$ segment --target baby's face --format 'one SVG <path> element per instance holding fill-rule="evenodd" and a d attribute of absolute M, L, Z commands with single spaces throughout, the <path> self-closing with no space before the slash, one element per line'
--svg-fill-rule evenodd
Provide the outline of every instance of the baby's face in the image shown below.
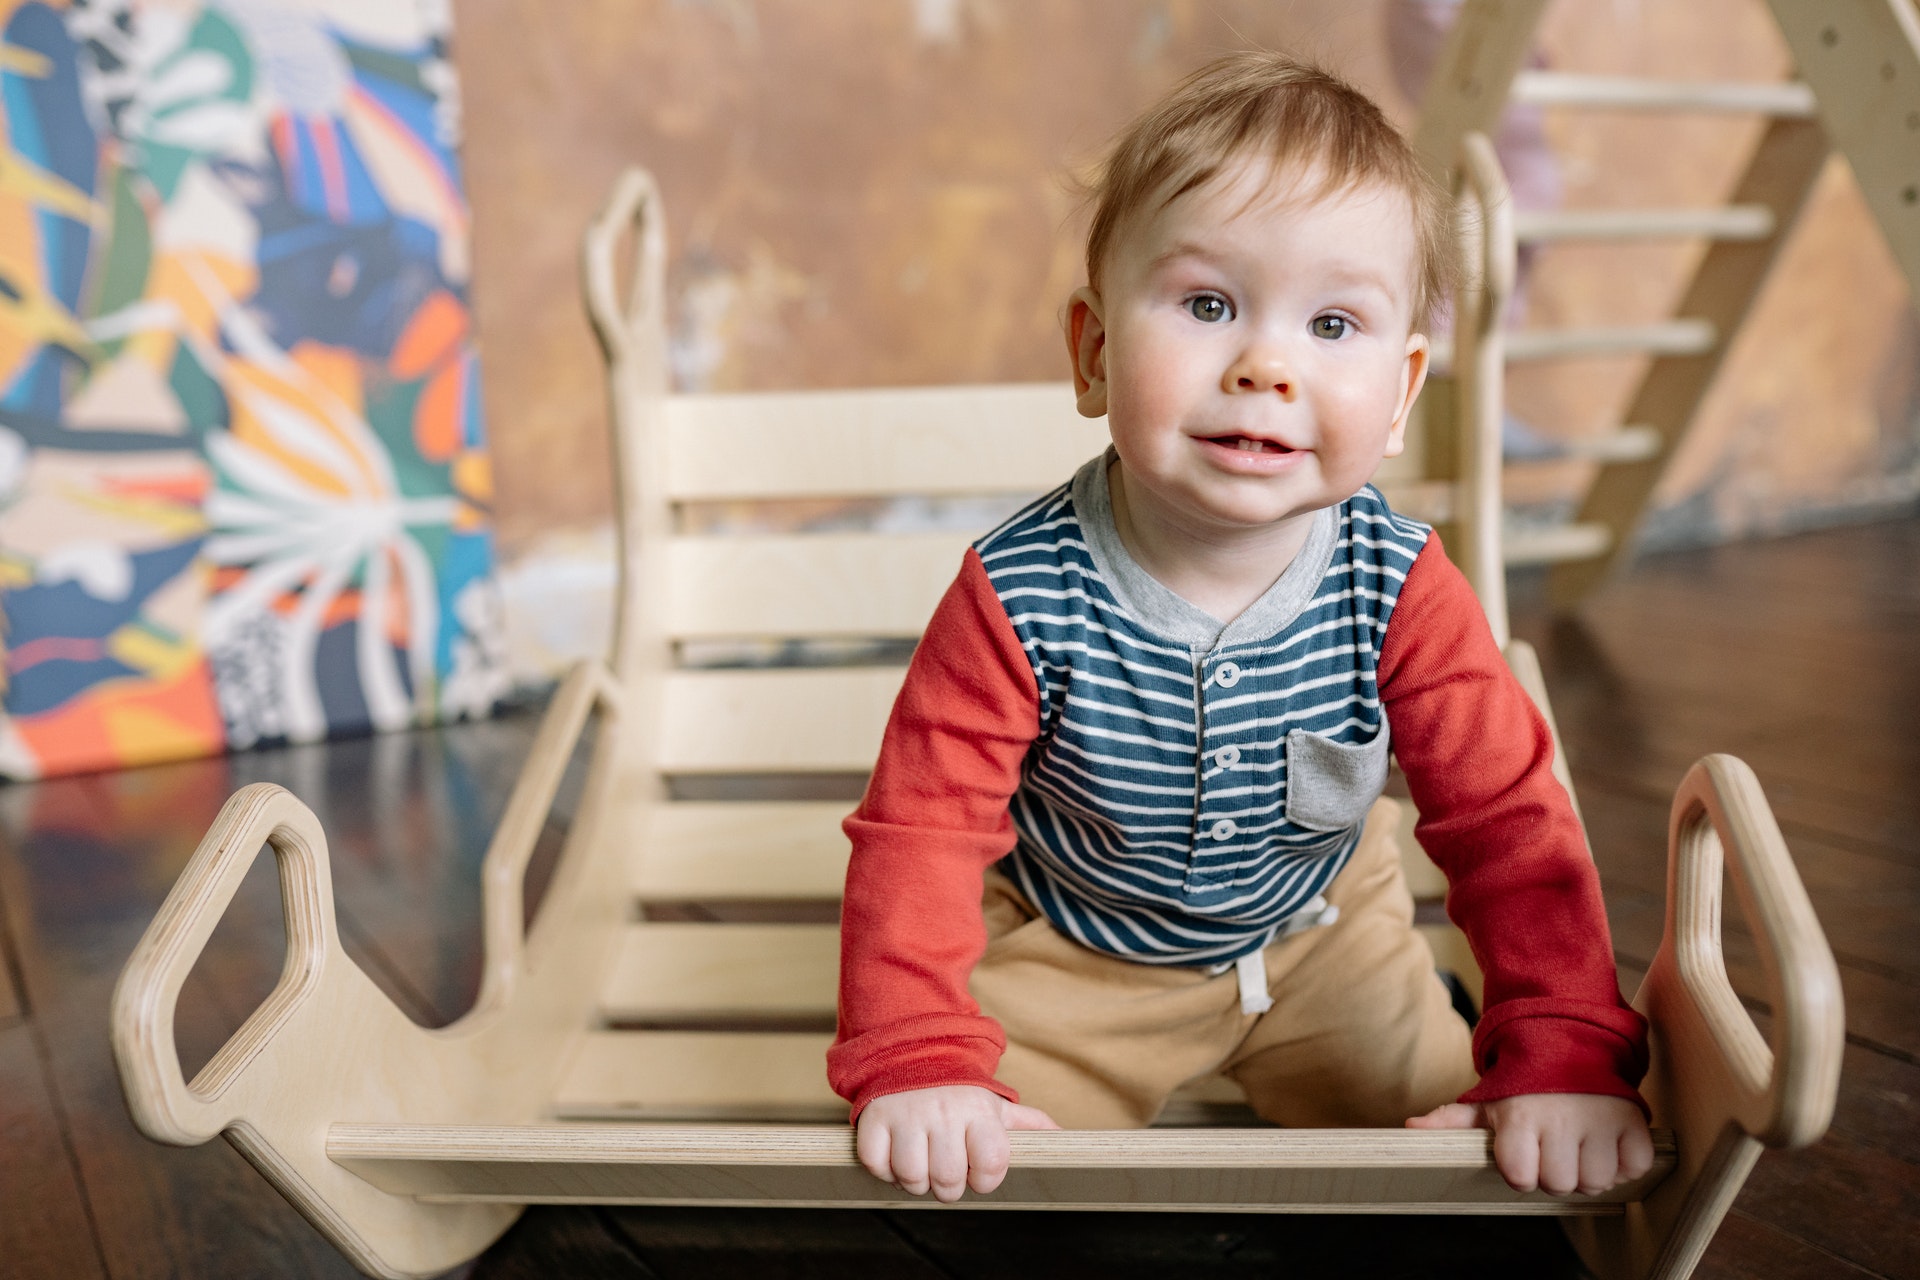
<path fill-rule="evenodd" d="M 1341 502 L 1367 483 L 1383 458 L 1399 453 L 1408 410 L 1425 374 L 1426 339 L 1410 331 L 1418 255 L 1410 203 L 1403 194 L 1376 183 L 1318 195 L 1296 175 L 1273 181 L 1265 161 L 1244 162 L 1124 229 L 1104 264 L 1102 289 L 1075 295 L 1070 326 L 1083 383 L 1082 412 L 1106 414 L 1132 502 L 1142 498 L 1196 532 L 1271 526 Z"/>

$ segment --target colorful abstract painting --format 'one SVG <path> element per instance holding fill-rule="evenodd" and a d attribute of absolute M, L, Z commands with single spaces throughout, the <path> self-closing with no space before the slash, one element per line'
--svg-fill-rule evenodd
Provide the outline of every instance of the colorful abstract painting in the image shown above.
<path fill-rule="evenodd" d="M 489 528 L 491 489 L 468 299 L 469 221 L 455 149 L 459 107 L 447 54 L 447 0 L 0 0 L 0 595 L 6 664 L 0 776 L 29 777 L 375 730 L 486 712 L 505 689 L 503 633 Z"/>

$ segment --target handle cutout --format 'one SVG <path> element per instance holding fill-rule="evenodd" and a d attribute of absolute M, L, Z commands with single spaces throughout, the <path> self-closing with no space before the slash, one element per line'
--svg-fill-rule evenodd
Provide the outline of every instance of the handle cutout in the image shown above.
<path fill-rule="evenodd" d="M 198 1079 L 222 1046 L 235 1039 L 288 976 L 286 912 L 282 901 L 275 857 L 264 840 L 199 957 L 183 979 L 174 1010 L 174 1037 L 184 1079 L 194 1082 L 195 1092 L 207 1096 Z"/>
<path fill-rule="evenodd" d="M 288 825 L 272 830 L 262 848 L 273 851 L 273 884 L 279 895 L 283 959 L 279 977 L 268 994 L 206 1063 L 192 1077 L 186 1091 L 203 1104 L 214 1102 L 260 1052 L 297 1008 L 317 989 L 330 936 L 329 901 L 322 888 L 321 852 L 307 845 L 300 833 Z M 242 888 L 269 864 L 256 850 L 237 887 Z M 184 978 L 201 968 L 207 954 L 204 946 Z M 215 937 L 230 917 L 230 909 L 213 925 Z M 177 996 L 174 1011 L 176 1034 L 179 1022 Z M 271 909 L 260 912 L 270 919 Z"/>

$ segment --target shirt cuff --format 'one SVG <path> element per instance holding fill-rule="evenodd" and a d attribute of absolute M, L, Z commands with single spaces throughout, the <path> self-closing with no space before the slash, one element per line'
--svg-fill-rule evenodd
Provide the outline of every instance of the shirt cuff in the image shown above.
<path fill-rule="evenodd" d="M 930 1015 L 911 1019 L 834 1045 L 827 1054 L 829 1082 L 851 1105 L 850 1122 L 876 1097 L 912 1090 L 951 1085 L 977 1085 L 1018 1103 L 1018 1092 L 994 1079 L 993 1071 L 1005 1046 L 997 1024 L 980 1016 Z"/>
<path fill-rule="evenodd" d="M 1459 1099 L 1466 1103 L 1482 1103 L 1524 1094 L 1575 1093 L 1620 1097 L 1633 1102 L 1650 1118 L 1650 1110 L 1636 1087 L 1647 1070 L 1646 1021 L 1629 1007 L 1535 998 L 1506 1001 L 1489 1009 L 1474 1032 L 1474 1059 L 1481 1081 Z"/>

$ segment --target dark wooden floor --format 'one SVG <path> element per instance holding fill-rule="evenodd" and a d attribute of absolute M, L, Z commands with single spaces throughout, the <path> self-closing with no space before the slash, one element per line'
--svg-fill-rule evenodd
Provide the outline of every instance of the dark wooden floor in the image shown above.
<path fill-rule="evenodd" d="M 1689 761 L 1712 749 L 1743 755 L 1763 779 L 1840 960 L 1848 1005 L 1849 1045 L 1833 1133 L 1809 1151 L 1765 1157 L 1697 1274 L 1710 1277 L 1920 1277 L 1920 519 L 1649 560 L 1594 599 L 1576 620 L 1551 621 L 1520 597 L 1517 629 L 1540 647 L 1603 873 L 1624 980 L 1630 989 L 1658 939 L 1667 797 Z M 478 862 L 531 733 L 528 716 L 459 728 L 0 789 L 0 1276 L 343 1276 L 351 1270 L 226 1144 L 171 1150 L 141 1140 L 128 1123 L 108 1055 L 104 1011 L 119 966 L 227 793 L 247 781 L 279 780 L 315 807 L 329 831 L 347 949 L 418 1019 L 445 1023 L 462 1010 L 476 984 Z M 534 1211 L 469 1271 L 474 1277 L 721 1277 L 1274 1276 L 1555 1276 L 1573 1271 L 1551 1223 L 1507 1220 L 579 1209 Z M 191 1071 L 272 985 L 281 948 L 275 888 L 263 864 L 243 889 L 182 999 L 178 1033 Z M 1741 934 L 1729 939 L 1735 983 L 1748 996 L 1760 990 Z"/>

